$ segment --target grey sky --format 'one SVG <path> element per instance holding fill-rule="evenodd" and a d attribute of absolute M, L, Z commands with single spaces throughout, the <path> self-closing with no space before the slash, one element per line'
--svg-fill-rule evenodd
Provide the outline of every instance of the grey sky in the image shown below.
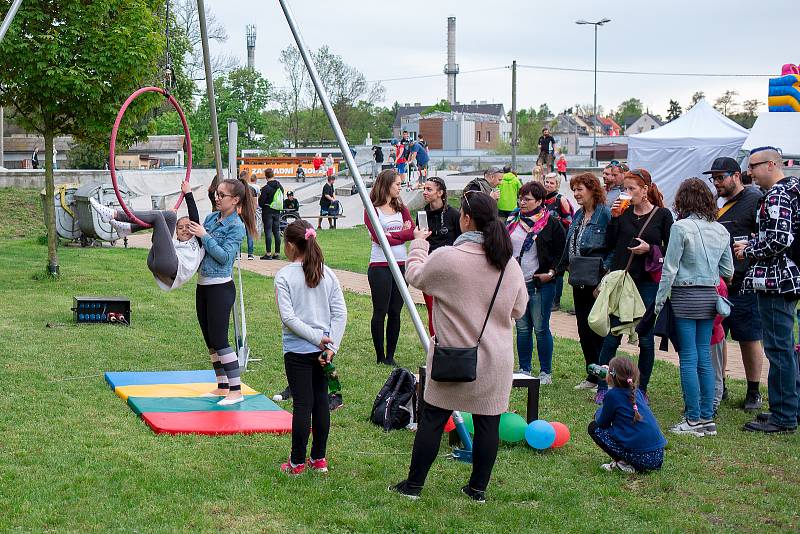
<path fill-rule="evenodd" d="M 372 80 L 441 73 L 446 60 L 446 17 L 457 16 L 457 61 L 462 72 L 511 64 L 514 58 L 520 64 L 592 69 L 593 65 L 593 27 L 574 25 L 575 20 L 613 19 L 598 32 L 598 68 L 640 71 L 756 74 L 779 75 L 782 63 L 800 63 L 800 54 L 790 22 L 798 17 L 791 0 L 763 0 L 757 4 L 743 0 L 632 0 L 549 2 L 521 0 L 448 0 L 420 2 L 377 2 L 362 0 L 289 0 L 305 39 L 313 49 L 325 44 Z M 756 98 L 766 103 L 767 77 L 745 78 L 676 77 L 598 74 L 598 104 L 610 109 L 629 97 L 639 97 L 653 112 L 665 114 L 670 97 L 678 100 L 685 107 L 694 91 L 704 91 L 711 101 L 728 88 L 739 91 L 738 101 Z M 285 84 L 278 58 L 279 51 L 293 41 L 277 0 L 206 0 L 207 5 L 226 28 L 231 38 L 223 47 L 246 63 L 245 25 L 257 24 L 256 68 L 275 85 Z M 545 101 L 556 112 L 577 103 L 588 104 L 592 101 L 592 73 L 552 72 L 518 69 L 518 102 L 520 107 L 537 106 Z M 457 83 L 458 101 L 484 100 L 503 103 L 510 109 L 510 70 L 459 74 Z M 433 103 L 446 97 L 446 79 L 444 75 L 432 78 L 383 82 L 387 92 L 384 104 L 412 102 Z"/>

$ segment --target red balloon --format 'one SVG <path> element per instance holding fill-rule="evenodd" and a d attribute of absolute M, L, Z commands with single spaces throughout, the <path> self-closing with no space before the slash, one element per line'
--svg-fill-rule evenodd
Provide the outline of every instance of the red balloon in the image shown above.
<path fill-rule="evenodd" d="M 448 420 L 444 428 L 444 431 L 448 433 L 455 429 L 457 427 L 456 426 L 453 420 L 452 415 Z"/>
<path fill-rule="evenodd" d="M 558 422 L 551 422 L 550 425 L 555 429 L 556 436 L 551 448 L 559 448 L 565 445 L 569 441 L 570 437 L 570 432 L 567 426 L 562 423 Z"/>

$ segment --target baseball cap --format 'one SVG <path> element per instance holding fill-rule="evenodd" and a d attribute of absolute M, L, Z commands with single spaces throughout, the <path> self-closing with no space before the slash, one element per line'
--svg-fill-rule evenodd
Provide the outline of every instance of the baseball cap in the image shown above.
<path fill-rule="evenodd" d="M 706 175 L 718 173 L 728 173 L 732 174 L 737 172 L 741 173 L 741 168 L 735 159 L 728 157 L 719 157 L 714 160 L 710 170 L 703 172 L 702 174 Z"/>

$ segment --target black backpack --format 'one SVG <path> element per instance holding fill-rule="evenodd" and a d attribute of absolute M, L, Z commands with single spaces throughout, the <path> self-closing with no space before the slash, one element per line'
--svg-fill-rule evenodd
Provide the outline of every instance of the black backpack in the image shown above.
<path fill-rule="evenodd" d="M 339 201 L 335 200 L 330 203 L 330 205 L 328 209 L 328 215 L 331 216 L 337 216 L 341 215 L 341 205 Z"/>
<path fill-rule="evenodd" d="M 391 373 L 375 399 L 370 417 L 370 421 L 378 426 L 382 427 L 384 431 L 405 428 L 409 423 L 416 422 L 416 412 L 417 396 L 416 391 L 417 381 L 415 376 L 407 370 L 402 368 L 396 368 Z"/>

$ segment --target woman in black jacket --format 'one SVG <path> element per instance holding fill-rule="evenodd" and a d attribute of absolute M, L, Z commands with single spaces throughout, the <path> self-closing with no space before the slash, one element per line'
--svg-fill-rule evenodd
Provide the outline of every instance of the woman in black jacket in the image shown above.
<path fill-rule="evenodd" d="M 564 251 L 566 235 L 563 225 L 551 213 L 543 203 L 547 193 L 543 185 L 537 182 L 528 182 L 519 189 L 520 207 L 512 213 L 507 222 L 507 227 L 512 243 L 514 256 L 520 264 L 524 275 L 529 297 L 528 309 L 521 319 L 516 320 L 517 338 L 517 349 L 521 373 L 531 374 L 533 339 L 535 333 L 540 369 L 540 384 L 552 384 L 553 339 L 549 324 L 552 305 L 556 288 L 555 278 L 558 264 Z"/>
<path fill-rule="evenodd" d="M 262 211 L 262 219 L 266 245 L 266 254 L 260 258 L 263 260 L 276 259 L 280 258 L 280 234 L 279 223 L 281 212 L 283 208 L 283 188 L 279 181 L 275 178 L 273 169 L 268 167 L 265 171 L 265 177 L 267 182 L 261 189 L 258 200 L 258 204 Z M 275 242 L 274 254 L 270 254 L 273 237 Z M 280 191 L 279 197 L 276 201 L 275 196 L 278 191 Z"/>
<path fill-rule="evenodd" d="M 444 246 L 452 246 L 455 240 L 461 233 L 460 222 L 460 211 L 448 205 L 447 200 L 447 192 L 445 183 L 440 177 L 428 177 L 423 186 L 423 198 L 426 203 L 424 210 L 427 216 L 428 229 L 431 233 L 427 239 L 430 245 L 429 254 Z M 424 293 L 423 294 L 428 314 L 428 324 L 430 336 L 435 335 L 432 323 L 432 315 L 433 297 Z M 417 216 L 416 226 L 419 227 L 419 216 Z"/>

